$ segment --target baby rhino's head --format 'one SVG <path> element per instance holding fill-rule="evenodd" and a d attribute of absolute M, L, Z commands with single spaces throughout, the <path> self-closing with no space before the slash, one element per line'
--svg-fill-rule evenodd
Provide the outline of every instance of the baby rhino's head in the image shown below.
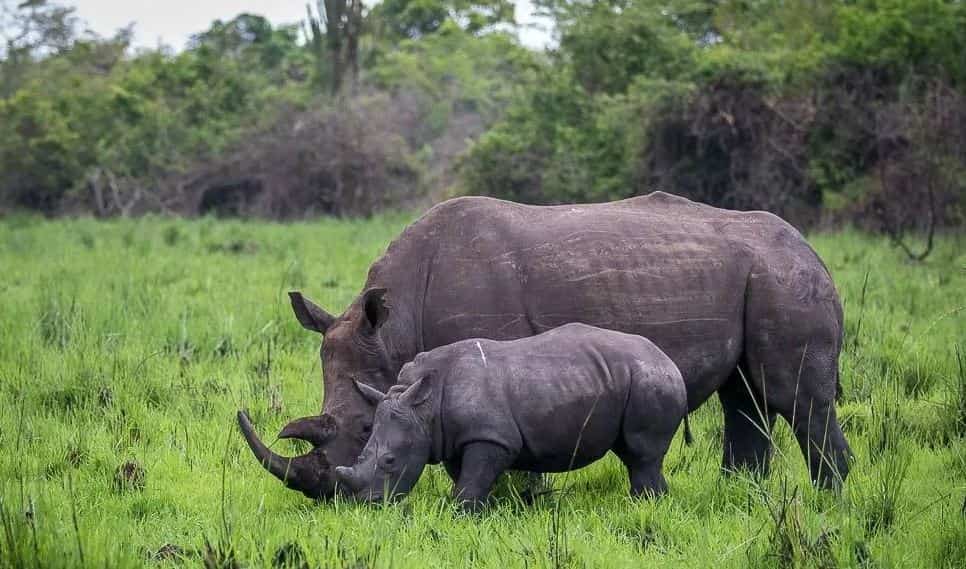
<path fill-rule="evenodd" d="M 377 405 L 372 432 L 362 453 L 352 467 L 337 467 L 335 471 L 339 484 L 353 496 L 359 499 L 374 502 L 403 496 L 412 489 L 429 459 L 432 446 L 430 409 L 431 393 L 431 377 L 423 377 L 408 385 L 395 385 L 385 394 L 367 385 L 357 382 L 356 386 L 365 397 Z"/>

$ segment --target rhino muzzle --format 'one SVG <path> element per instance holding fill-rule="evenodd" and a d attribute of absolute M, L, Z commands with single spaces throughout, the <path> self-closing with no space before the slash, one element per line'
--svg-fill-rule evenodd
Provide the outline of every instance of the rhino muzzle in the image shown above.
<path fill-rule="evenodd" d="M 355 467 L 336 466 L 335 471 L 337 482 L 343 493 L 357 500 L 376 503 L 385 501 L 385 493 L 381 491 L 375 491 L 371 489 L 367 489 L 366 481 L 360 475 Z"/>
<path fill-rule="evenodd" d="M 299 491 L 311 499 L 318 499 L 330 497 L 334 494 L 335 484 L 329 462 L 323 449 L 316 445 L 317 437 L 305 437 L 315 446 L 309 453 L 294 457 L 283 457 L 270 450 L 257 436 L 246 411 L 238 411 L 237 418 L 240 429 L 254 455 L 266 470 L 285 484 L 288 488 Z M 298 430 L 294 428 L 294 432 L 286 433 L 286 438 L 300 438 Z"/>

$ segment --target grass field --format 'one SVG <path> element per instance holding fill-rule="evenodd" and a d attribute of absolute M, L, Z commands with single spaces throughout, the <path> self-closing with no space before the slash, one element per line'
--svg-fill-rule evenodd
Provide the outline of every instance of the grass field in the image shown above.
<path fill-rule="evenodd" d="M 397 506 L 374 507 L 345 503 L 316 504 L 284 488 L 259 467 L 236 429 L 234 411 L 248 407 L 259 431 L 269 441 L 287 419 L 318 412 L 321 394 L 317 336 L 304 331 L 291 315 L 285 292 L 296 287 L 337 312 L 360 290 L 368 265 L 410 218 L 392 215 L 368 221 L 333 221 L 288 225 L 203 220 L 45 221 L 20 217 L 0 221 L 0 483 L 3 534 L 0 538 L 0 565 L 14 567 L 263 566 L 358 567 L 850 567 L 966 567 L 966 244 L 962 237 L 943 237 L 927 262 L 913 265 L 883 240 L 851 232 L 817 235 L 811 239 L 833 273 L 845 306 L 847 327 L 840 414 L 857 459 L 841 496 L 811 489 L 799 450 L 784 422 L 773 433 L 778 449 L 770 478 L 724 477 L 719 472 L 722 420 L 716 399 L 691 416 L 696 443 L 685 448 L 678 437 L 666 462 L 671 495 L 655 503 L 630 500 L 623 470 L 613 456 L 574 474 L 553 476 L 552 492 L 525 507 L 506 488 L 495 506 L 476 518 L 458 513 L 448 495 L 450 483 L 440 467 L 427 470 L 413 495 Z M 297 451 L 289 442 L 273 445 L 285 454 Z"/>

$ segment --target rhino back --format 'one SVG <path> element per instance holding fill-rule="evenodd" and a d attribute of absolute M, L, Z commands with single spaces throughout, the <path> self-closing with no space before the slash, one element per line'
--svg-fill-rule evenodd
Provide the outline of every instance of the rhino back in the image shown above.
<path fill-rule="evenodd" d="M 435 350 L 420 362 L 421 366 L 442 369 L 440 417 L 449 453 L 454 453 L 468 442 L 484 440 L 503 445 L 520 453 L 515 468 L 560 471 L 583 466 L 600 458 L 612 447 L 619 434 L 634 370 L 643 366 L 676 371 L 672 362 L 653 344 L 640 337 L 572 323 L 539 335 L 513 341 L 471 339 Z"/>

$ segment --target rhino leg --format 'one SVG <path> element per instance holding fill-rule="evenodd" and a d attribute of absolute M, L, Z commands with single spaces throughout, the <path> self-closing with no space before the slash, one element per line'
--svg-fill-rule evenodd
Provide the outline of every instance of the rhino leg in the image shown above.
<path fill-rule="evenodd" d="M 458 478 L 453 490 L 454 496 L 466 511 L 479 511 L 484 504 L 494 484 L 499 476 L 513 464 L 515 457 L 511 452 L 502 446 L 486 442 L 474 442 L 463 447 L 460 461 Z"/>
<path fill-rule="evenodd" d="M 838 389 L 838 361 L 842 338 L 842 312 L 830 280 L 824 270 L 806 271 L 794 265 L 780 278 L 774 275 L 761 275 L 753 281 L 748 293 L 744 362 L 743 368 L 750 372 L 749 382 L 756 392 L 763 394 L 769 410 L 776 411 L 790 424 L 809 467 L 811 478 L 816 485 L 831 489 L 838 488 L 848 473 L 851 453 L 836 416 L 834 405 Z"/>
<path fill-rule="evenodd" d="M 735 473 L 743 469 L 756 475 L 764 476 L 768 474 L 773 447 L 770 435 L 776 415 L 775 411 L 767 408 L 759 393 L 754 395 L 748 376 L 744 376 L 736 369 L 726 383 L 719 389 L 718 394 L 724 413 L 723 470 L 727 473 Z"/>
<path fill-rule="evenodd" d="M 757 362 L 751 374 L 753 386 L 760 388 L 763 384 L 767 409 L 781 415 L 791 426 L 808 465 L 811 477 L 815 484 L 827 489 L 837 489 L 848 474 L 851 452 L 837 419 L 834 404 L 837 387 L 837 348 L 824 348 L 817 342 L 810 346 L 804 343 L 797 349 L 785 347 L 768 351 L 764 357 L 753 358 Z"/>
<path fill-rule="evenodd" d="M 662 496 L 667 492 L 668 486 L 665 478 L 662 472 L 662 461 L 643 461 L 633 464 L 626 464 L 629 474 L 631 489 L 631 495 L 635 497 L 643 497 L 654 498 Z"/>
<path fill-rule="evenodd" d="M 673 375 L 669 373 L 655 373 L 645 367 L 632 371 L 632 381 L 625 408 L 620 433 L 612 449 L 628 470 L 631 495 L 656 498 L 666 493 L 669 487 L 662 471 L 665 456 L 680 425 L 688 411 L 687 392 L 677 370 L 673 370 Z"/>
<path fill-rule="evenodd" d="M 518 493 L 520 500 L 525 504 L 532 504 L 540 494 L 546 491 L 546 480 L 543 474 L 535 472 L 523 471 L 507 471 L 507 481 L 511 484 L 519 488 Z M 444 462 L 444 467 L 449 477 L 455 485 L 459 480 L 460 474 L 460 469 L 459 456 L 451 461 Z M 497 492 L 499 492 L 500 486 L 498 483 L 497 488 Z"/>
<path fill-rule="evenodd" d="M 803 405 L 810 405 L 810 409 L 800 410 L 796 409 L 794 418 L 789 418 L 803 454 L 807 460 L 813 483 L 827 489 L 838 489 L 848 474 L 852 454 L 837 419 L 834 403 L 812 399 L 808 402 L 802 401 Z"/>
<path fill-rule="evenodd" d="M 668 436 L 654 437 L 653 433 L 642 432 L 626 433 L 613 449 L 628 471 L 631 496 L 654 498 L 664 495 L 669 488 L 663 473 L 663 460 L 674 434 L 673 430 Z"/>
<path fill-rule="evenodd" d="M 454 484 L 458 482 L 460 473 L 459 462 L 458 456 L 455 460 L 449 461 L 444 462 L 444 467 L 448 475 Z"/>

